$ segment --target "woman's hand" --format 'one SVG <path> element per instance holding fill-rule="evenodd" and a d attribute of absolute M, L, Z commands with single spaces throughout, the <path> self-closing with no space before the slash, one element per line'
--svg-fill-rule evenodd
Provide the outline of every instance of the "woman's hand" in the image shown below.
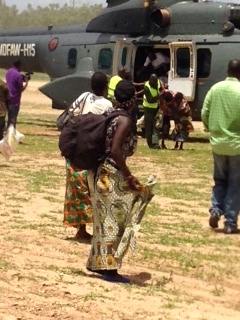
<path fill-rule="evenodd" d="M 139 191 L 141 188 L 141 184 L 135 176 L 131 175 L 126 178 L 128 182 L 130 188 L 135 191 Z"/>

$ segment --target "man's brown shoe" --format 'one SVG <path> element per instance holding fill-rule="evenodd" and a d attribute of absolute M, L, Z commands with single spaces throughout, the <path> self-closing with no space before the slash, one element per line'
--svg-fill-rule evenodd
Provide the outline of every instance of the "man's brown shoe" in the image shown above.
<path fill-rule="evenodd" d="M 211 213 L 209 220 L 209 224 L 211 228 L 216 229 L 214 228 L 218 228 L 218 221 L 220 220 L 220 216 L 216 213 Z"/>

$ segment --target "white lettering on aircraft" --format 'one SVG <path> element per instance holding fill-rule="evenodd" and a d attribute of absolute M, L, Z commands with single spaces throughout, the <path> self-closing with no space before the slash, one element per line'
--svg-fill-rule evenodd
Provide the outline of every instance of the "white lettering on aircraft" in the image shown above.
<path fill-rule="evenodd" d="M 9 44 L 0 44 L 0 56 L 19 56 L 34 57 L 36 53 L 35 44 L 16 44 L 13 43 Z"/>

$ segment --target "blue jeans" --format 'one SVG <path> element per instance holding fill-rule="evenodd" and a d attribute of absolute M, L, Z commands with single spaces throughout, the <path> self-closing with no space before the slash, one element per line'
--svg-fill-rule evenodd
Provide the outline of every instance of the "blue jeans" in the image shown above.
<path fill-rule="evenodd" d="M 212 191 L 212 206 L 209 211 L 212 213 L 216 213 L 225 216 L 225 225 L 230 227 L 233 229 L 237 229 L 237 221 L 240 208 L 240 155 L 236 156 L 230 156 L 220 155 L 213 153 L 214 165 L 214 185 Z"/>
<path fill-rule="evenodd" d="M 11 105 L 11 103 L 8 107 L 8 121 L 7 126 L 8 128 L 10 124 L 13 123 L 15 126 L 16 128 L 17 119 L 20 107 L 20 105 Z"/>

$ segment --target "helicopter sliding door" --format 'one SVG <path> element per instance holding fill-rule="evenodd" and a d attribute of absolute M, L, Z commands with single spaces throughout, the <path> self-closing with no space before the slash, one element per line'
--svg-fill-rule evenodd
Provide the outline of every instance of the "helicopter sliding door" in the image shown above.
<path fill-rule="evenodd" d="M 118 74 L 118 69 L 123 68 L 125 68 L 127 72 L 130 72 L 132 77 L 133 77 L 133 68 L 136 51 L 136 49 L 134 45 L 129 41 L 121 39 L 117 40 L 114 48 L 113 63 L 112 72 L 113 76 Z"/>
<path fill-rule="evenodd" d="M 197 67 L 196 44 L 191 42 L 174 42 L 169 44 L 171 61 L 170 64 L 170 70 L 168 76 L 168 81 L 169 89 L 176 92 L 182 92 L 185 96 L 188 101 L 194 101 L 196 83 Z"/>

